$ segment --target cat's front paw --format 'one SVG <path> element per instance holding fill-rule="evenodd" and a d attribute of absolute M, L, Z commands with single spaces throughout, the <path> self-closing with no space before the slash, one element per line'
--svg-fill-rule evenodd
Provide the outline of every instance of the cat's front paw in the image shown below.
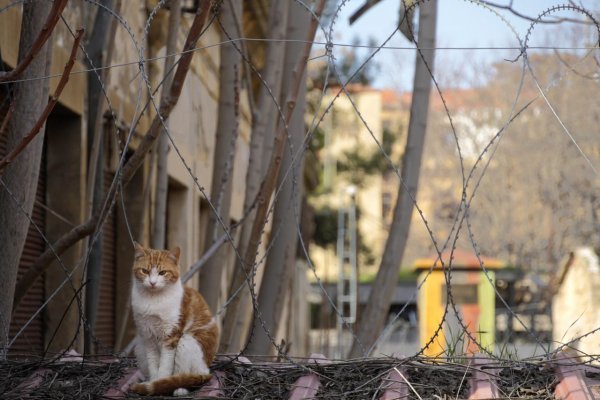
<path fill-rule="evenodd" d="M 173 392 L 173 396 L 186 396 L 191 392 L 185 388 L 178 388 Z"/>

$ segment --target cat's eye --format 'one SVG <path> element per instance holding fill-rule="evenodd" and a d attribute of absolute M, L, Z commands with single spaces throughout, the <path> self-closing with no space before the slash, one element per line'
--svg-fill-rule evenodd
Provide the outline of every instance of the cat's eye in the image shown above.
<path fill-rule="evenodd" d="M 149 274 L 149 270 L 147 269 L 142 268 L 141 270 L 140 270 L 142 274 L 146 274 L 147 275 Z"/>
<path fill-rule="evenodd" d="M 164 276 L 166 273 L 166 271 L 162 270 L 159 272 L 159 275 Z"/>

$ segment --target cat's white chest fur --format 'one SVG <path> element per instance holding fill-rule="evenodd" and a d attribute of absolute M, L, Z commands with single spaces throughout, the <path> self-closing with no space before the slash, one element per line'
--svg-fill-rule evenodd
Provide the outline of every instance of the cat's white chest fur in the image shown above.
<path fill-rule="evenodd" d="M 170 334 L 174 328 L 178 325 L 182 298 L 184 292 L 181 283 L 175 284 L 166 288 L 158 293 L 154 293 L 139 287 L 134 283 L 131 300 L 133 315 L 140 335 L 147 338 L 153 337 L 159 339 L 164 338 Z"/>

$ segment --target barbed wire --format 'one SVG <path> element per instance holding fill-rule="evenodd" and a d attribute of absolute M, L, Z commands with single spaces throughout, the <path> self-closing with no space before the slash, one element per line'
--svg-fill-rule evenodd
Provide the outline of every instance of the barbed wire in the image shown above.
<path fill-rule="evenodd" d="M 276 39 L 244 38 L 237 38 L 203 46 L 198 46 L 191 50 L 173 53 L 166 55 L 150 57 L 144 59 L 143 63 L 147 64 L 153 62 L 161 61 L 168 58 L 179 57 L 185 54 L 209 49 L 235 42 L 261 42 L 268 43 L 272 42 L 293 43 L 310 43 L 327 47 L 355 48 L 360 49 L 401 50 L 414 51 L 414 47 L 406 46 L 381 46 L 353 44 L 334 42 Z M 480 46 L 476 47 L 460 46 L 440 46 L 431 48 L 424 47 L 420 50 L 453 50 L 462 51 L 479 50 L 483 51 L 496 50 L 512 50 L 521 51 L 522 47 L 512 46 Z M 72 71 L 71 75 L 84 74 L 89 72 L 107 70 L 138 65 L 143 61 L 138 60 L 119 63 L 101 67 L 82 69 Z M 530 46 L 527 50 L 546 50 L 550 51 L 561 50 L 597 50 L 599 46 Z M 40 80 L 45 80 L 60 77 L 60 74 L 54 74 L 26 79 L 17 79 L 5 81 L 6 84 Z M 311 58 L 311 60 L 321 57 L 325 57 L 328 55 L 325 54 Z M 89 0 L 84 0 L 94 4 L 96 2 Z M 21 0 L 24 1 L 36 1 L 34 0 Z"/>
<path fill-rule="evenodd" d="M 600 331 L 600 327 L 575 337 L 552 350 L 543 343 L 502 296 L 482 258 L 481 251 L 471 224 L 471 208 L 476 194 L 508 128 L 538 99 L 542 99 L 579 154 L 597 177 L 598 173 L 593 161 L 580 145 L 546 94 L 570 75 L 580 75 L 573 65 L 545 86 L 539 82 L 527 54 L 533 50 L 571 51 L 587 50 L 590 55 L 599 46 L 529 46 L 528 42 L 536 25 L 543 19 L 558 11 L 569 11 L 581 14 L 589 20 L 600 36 L 600 27 L 593 14 L 582 7 L 571 5 L 554 6 L 545 10 L 532 22 L 523 41 L 508 20 L 487 3 L 474 0 L 465 1 L 485 8 L 498 18 L 515 36 L 520 46 L 461 47 L 445 46 L 422 47 L 413 39 L 415 46 L 393 46 L 389 44 L 398 31 L 398 26 L 378 45 L 349 44 L 332 41 L 336 22 L 347 0 L 341 1 L 327 27 L 319 21 L 319 28 L 326 40 L 273 39 L 238 37 L 225 29 L 215 9 L 200 38 L 210 29 L 221 29 L 229 39 L 166 55 L 146 58 L 146 40 L 150 33 L 151 25 L 158 13 L 166 8 L 168 0 L 161 0 L 150 10 L 140 39 L 123 16 L 96 1 L 84 0 L 99 11 L 107 12 L 127 34 L 139 60 L 95 67 L 84 45 L 79 46 L 84 58 L 91 67 L 71 72 L 74 74 L 93 73 L 98 81 L 112 121 L 116 126 L 115 139 L 119 152 L 115 173 L 108 190 L 110 194 L 102 205 L 97 224 L 88 241 L 87 249 L 72 268 L 68 268 L 58 254 L 53 255 L 65 274 L 64 279 L 46 298 L 43 304 L 8 342 L 6 353 L 24 331 L 65 285 L 69 285 L 75 294 L 65 310 L 65 316 L 73 301 L 77 303 L 79 318 L 85 326 L 89 326 L 81 304 L 81 292 L 86 288 L 86 281 L 75 282 L 72 277 L 80 269 L 85 277 L 93 245 L 99 238 L 111 212 L 115 212 L 118 203 L 125 217 L 125 224 L 131 243 L 135 239 L 126 208 L 124 184 L 120 176 L 134 135 L 143 117 L 151 112 L 159 116 L 162 129 L 195 188 L 206 202 L 244 273 L 244 283 L 227 296 L 216 315 L 226 313 L 228 305 L 247 287 L 250 293 L 253 316 L 245 346 L 229 362 L 235 361 L 243 354 L 254 335 L 256 321 L 280 357 L 309 370 L 311 366 L 300 363 L 288 355 L 260 313 L 255 279 L 258 269 L 265 264 L 282 230 L 290 228 L 282 225 L 271 226 L 270 241 L 264 247 L 264 253 L 253 263 L 248 274 L 244 268 L 244 257 L 232 233 L 234 228 L 221 218 L 220 208 L 223 191 L 219 192 L 214 203 L 194 172 L 193 165 L 185 156 L 161 114 L 155 95 L 163 88 L 164 78 L 154 87 L 146 67 L 151 63 L 228 44 L 232 44 L 253 76 L 268 93 L 287 137 L 286 149 L 290 157 L 290 164 L 282 172 L 267 212 L 266 221 L 270 221 L 285 185 L 291 178 L 291 199 L 288 203 L 301 251 L 323 297 L 322 307 L 326 304 L 340 320 L 365 357 L 370 355 L 417 296 L 439 263 L 444 274 L 447 299 L 441 320 L 430 338 L 411 359 L 418 358 L 443 335 L 449 312 L 457 321 L 463 335 L 491 358 L 502 360 L 502 356 L 484 346 L 464 321 L 453 293 L 454 258 L 461 231 L 466 228 L 467 236 L 486 282 L 493 288 L 494 295 L 537 345 L 541 346 L 546 357 L 551 357 L 564 348 L 572 348 L 574 343 Z M 348 100 L 355 114 L 379 152 L 398 179 L 399 186 L 407 192 L 436 253 L 436 258 L 416 286 L 410 298 L 386 324 L 376 340 L 366 348 L 331 296 L 325 288 L 302 236 L 302 215 L 295 205 L 302 194 L 299 183 L 303 157 L 315 135 L 341 96 Z M 348 87 L 382 50 L 416 50 L 418 56 L 425 64 L 443 108 L 455 145 L 460 166 L 462 185 L 461 197 L 449 233 L 442 242 L 435 233 L 421 206 L 402 178 L 402 172 L 368 123 Z M 518 50 L 522 64 L 518 87 L 506 120 L 477 157 L 471 168 L 467 169 L 461 144 L 449 107 L 432 66 L 428 65 L 423 52 L 435 50 Z M 282 105 L 244 47 L 247 42 L 265 43 L 306 44 L 324 46 L 327 63 L 315 110 L 298 146 L 294 145 Z M 103 71 L 132 66 L 138 67 L 134 109 L 124 142 L 117 123 L 120 115 L 113 105 L 101 74 Z M 373 50 L 347 78 L 343 80 L 337 68 L 335 48 L 352 48 Z M 523 106 L 518 107 L 527 73 L 532 78 L 538 93 Z M 13 202 L 28 219 L 50 250 L 53 245 L 41 228 L 37 226 L 18 199 L 13 196 Z M 310 18 L 317 18 L 309 1 L 294 0 Z M 50 79 L 61 75 L 46 75 L 29 79 L 17 79 L 2 83 L 8 85 L 23 82 Z M 329 99 L 329 77 L 336 79 L 341 85 Z M 428 0 L 420 0 L 406 6 L 405 18 L 413 10 Z M 256 207 L 255 200 L 236 226 L 243 223 Z M 28 0 L 20 0 L 0 9 L 1 13 Z M 598 359 L 596 355 L 581 352 L 588 362 Z M 227 160 L 227 171 L 235 163 L 233 152 Z M 70 33 L 74 34 L 68 20 L 61 18 Z M 172 74 L 178 64 L 177 60 L 165 76 Z M 72 340 L 72 345 L 80 333 L 79 324 Z M 444 259 L 445 250 L 449 250 L 450 258 Z M 235 86 L 238 93 L 242 85 L 239 81 Z M 3 190 L 11 190 L 0 180 Z M 233 173 L 228 173 L 225 179 L 233 179 Z M 412 21 L 408 18 L 407 22 L 412 32 Z M 239 139 L 233 135 L 232 144 Z M 101 341 L 94 336 L 94 340 L 101 345 Z M 267 233 L 263 228 L 261 238 Z M 239 121 L 235 130 L 239 132 Z"/>

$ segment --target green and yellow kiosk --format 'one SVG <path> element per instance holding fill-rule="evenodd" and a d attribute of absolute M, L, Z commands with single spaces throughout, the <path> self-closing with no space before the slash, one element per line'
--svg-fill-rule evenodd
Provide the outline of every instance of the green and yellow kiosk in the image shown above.
<path fill-rule="evenodd" d="M 485 348 L 492 352 L 495 340 L 495 270 L 505 267 L 505 263 L 496 259 L 485 257 L 477 258 L 474 253 L 457 249 L 452 254 L 452 267 L 451 280 L 452 296 L 460 318 L 472 336 Z M 415 270 L 418 274 L 417 285 L 426 279 L 418 293 L 417 301 L 420 343 L 423 346 L 430 341 L 441 323 L 448 298 L 448 290 L 442 263 L 435 257 L 416 259 Z M 475 354 L 482 350 L 465 334 L 450 303 L 441 331 L 425 351 L 425 355 L 435 357 L 446 356 L 451 345 L 455 351 L 464 354 Z M 442 253 L 443 266 L 448 269 L 451 253 L 449 250 Z M 488 273 L 487 277 L 480 264 L 480 258 Z"/>

